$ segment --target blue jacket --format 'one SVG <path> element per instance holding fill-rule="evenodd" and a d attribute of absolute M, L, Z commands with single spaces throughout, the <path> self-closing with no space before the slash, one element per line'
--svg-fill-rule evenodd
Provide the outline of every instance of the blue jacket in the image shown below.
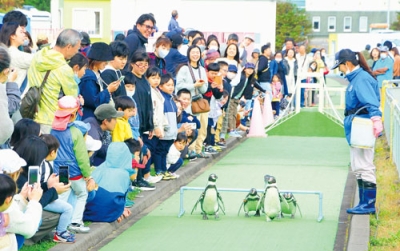
<path fill-rule="evenodd" d="M 164 98 L 165 99 L 164 104 L 164 115 L 168 121 L 168 125 L 164 133 L 164 137 L 159 140 L 174 140 L 176 139 L 178 127 L 177 126 L 177 107 L 175 103 L 172 98 L 172 95 L 166 93 L 161 90 L 160 91 Z"/>
<path fill-rule="evenodd" d="M 83 114 L 82 120 L 83 120 L 89 117 L 94 117 L 94 111 L 99 105 L 109 103 L 111 98 L 110 94 L 106 88 L 100 92 L 100 83 L 98 83 L 97 78 L 94 72 L 90 69 L 86 69 L 85 74 L 81 79 L 79 86 L 80 92 L 84 99 Z"/>
<path fill-rule="evenodd" d="M 55 173 L 59 174 L 59 166 L 69 166 L 69 177 L 74 178 L 80 176 L 86 177 L 90 177 L 91 172 L 89 158 L 82 132 L 70 123 L 68 125 L 66 130 L 61 131 L 52 129 L 50 134 L 56 137 L 60 144 L 57 153 L 57 157 L 54 161 L 53 169 Z"/>
<path fill-rule="evenodd" d="M 188 58 L 180 53 L 177 49 L 173 48 L 171 48 L 169 52 L 165 58 L 166 66 L 166 70 L 170 73 L 175 77 L 176 75 L 176 71 L 175 71 L 179 65 L 183 64 L 187 64 L 188 60 Z"/>
<path fill-rule="evenodd" d="M 201 125 L 200 122 L 195 115 L 190 114 L 183 110 L 181 116 L 181 120 L 178 125 L 178 128 L 180 128 L 183 123 L 196 123 L 196 129 L 200 129 Z M 191 120 L 187 117 L 191 116 L 192 118 L 192 120 Z"/>
<path fill-rule="evenodd" d="M 350 83 L 347 88 L 345 98 L 347 111 L 353 110 L 354 111 L 365 106 L 368 106 L 367 110 L 369 114 L 357 115 L 357 116 L 369 118 L 376 116 L 382 116 L 380 109 L 379 111 L 380 101 L 380 95 L 378 86 L 378 82 L 368 73 L 361 68 L 360 68 L 346 75 L 346 76 Z M 350 143 L 351 128 L 351 124 L 353 119 L 355 115 L 353 114 L 345 117 L 344 122 L 344 127 L 347 141 Z"/>
<path fill-rule="evenodd" d="M 179 28 L 179 25 L 175 18 L 173 17 L 172 16 L 170 22 L 168 26 L 168 31 L 174 31 L 178 33 L 182 33 L 182 29 L 183 30 L 180 26 Z"/>

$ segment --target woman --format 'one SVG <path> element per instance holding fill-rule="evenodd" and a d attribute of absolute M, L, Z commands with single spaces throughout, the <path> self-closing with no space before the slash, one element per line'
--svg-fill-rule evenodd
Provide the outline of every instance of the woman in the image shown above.
<path fill-rule="evenodd" d="M 284 95 L 286 95 L 289 93 L 293 94 L 295 90 L 295 86 L 297 77 L 298 65 L 295 55 L 295 51 L 292 47 L 292 49 L 288 49 L 286 52 L 284 63 L 287 63 L 288 67 L 287 66 L 288 70 L 286 75 L 285 78 L 281 78 L 282 80 L 285 79 L 287 87 L 287 94 L 285 89 L 284 91 Z"/>
<path fill-rule="evenodd" d="M 200 62 L 201 56 L 201 50 L 197 45 L 193 45 L 188 48 L 187 56 L 190 62 L 187 65 L 183 65 L 178 71 L 176 77 L 176 93 L 182 89 L 186 89 L 190 91 L 192 98 L 197 96 L 200 97 L 207 91 L 208 87 L 208 81 L 205 69 L 201 66 Z M 203 141 L 205 140 L 207 133 L 208 117 L 208 113 L 201 113 L 196 115 L 200 122 L 201 126 L 198 132 L 198 138 L 196 139 L 196 143 L 191 145 L 191 150 L 196 150 L 197 157 L 204 158 L 207 156 L 202 152 Z M 188 112 L 191 113 L 191 108 L 192 107 L 188 108 Z"/>
<path fill-rule="evenodd" d="M 80 92 L 85 102 L 83 106 L 83 115 L 82 120 L 83 120 L 89 117 L 94 117 L 94 111 L 99 105 L 109 103 L 112 101 L 111 94 L 117 90 L 119 86 L 121 81 L 119 80 L 113 82 L 108 85 L 101 79 L 100 75 L 100 71 L 104 69 L 108 61 L 113 60 L 113 58 L 110 46 L 105 43 L 101 42 L 96 42 L 98 43 L 93 43 L 88 55 L 89 63 L 89 68 L 85 70 L 85 75 L 81 79 L 79 86 Z"/>
<path fill-rule="evenodd" d="M 319 72 L 323 73 L 325 69 L 325 64 L 321 57 L 321 52 L 320 50 L 316 50 L 314 54 L 314 61 L 317 63 L 317 67 L 316 72 L 319 73 Z"/>
<path fill-rule="evenodd" d="M 380 58 L 380 50 L 377 48 L 373 48 L 370 53 L 370 57 L 367 61 L 368 65 L 370 68 L 371 69 L 373 69 L 375 65 L 375 64 Z"/>
<path fill-rule="evenodd" d="M 287 83 L 285 77 L 287 74 L 289 70 L 288 64 L 284 58 L 283 60 L 283 56 L 282 52 L 279 51 L 275 53 L 274 59 L 277 63 L 277 70 L 275 74 L 273 75 L 278 75 L 281 84 L 283 88 L 283 95 L 287 95 L 288 94 L 288 90 Z"/>
<path fill-rule="evenodd" d="M 398 47 L 393 47 L 392 50 L 394 53 L 394 57 L 393 74 L 393 79 L 400 79 L 400 57 L 399 52 L 397 48 Z"/>
<path fill-rule="evenodd" d="M 10 146 L 12 147 L 16 147 L 22 140 L 31 135 L 38 136 L 40 136 L 40 125 L 31 119 L 26 118 L 22 118 L 24 119 L 19 120 L 15 125 L 14 131 L 11 137 L 10 142 Z"/>
<path fill-rule="evenodd" d="M 231 85 L 233 86 L 237 85 L 240 81 L 241 71 L 242 73 L 242 67 L 240 63 L 240 58 L 239 49 L 237 45 L 233 43 L 228 45 L 225 51 L 224 57 L 222 58 L 217 59 L 216 62 L 223 61 L 224 61 L 230 65 L 235 65 L 237 68 L 237 73 L 235 77 L 231 80 Z"/>
<path fill-rule="evenodd" d="M 221 54 L 220 51 L 220 44 L 216 36 L 214 35 L 210 35 L 207 39 L 206 46 L 206 50 L 210 50 L 212 49 L 218 51 L 219 54 Z"/>
<path fill-rule="evenodd" d="M 371 119 L 373 124 L 373 133 L 376 138 L 379 136 L 383 129 L 381 117 L 381 111 L 379 110 L 380 102 L 380 97 L 378 83 L 367 64 L 364 58 L 360 52 L 354 52 L 348 49 L 344 49 L 336 54 L 334 69 L 339 67 L 339 71 L 343 73 L 350 82 L 346 90 L 346 95 L 345 99 L 346 105 L 344 124 L 346 139 L 350 145 L 351 125 L 356 112 L 361 109 L 357 116 Z M 376 179 L 374 161 L 374 148 L 358 148 L 350 146 L 351 167 L 356 176 L 358 184 L 360 201 L 358 205 L 353 208 L 347 209 L 347 213 L 352 214 L 371 214 L 375 213 L 376 190 Z"/>
<path fill-rule="evenodd" d="M 160 37 L 156 40 L 154 52 L 149 52 L 148 55 L 150 60 L 149 63 L 149 67 L 156 67 L 160 69 L 162 73 L 163 74 L 167 74 L 167 70 L 166 66 L 167 62 L 166 62 L 165 58 L 169 53 L 172 44 L 170 39 L 166 37 L 161 37 Z"/>
<path fill-rule="evenodd" d="M 33 54 L 28 53 L 20 51 L 18 47 L 23 45 L 26 38 L 26 35 L 23 28 L 18 23 L 10 22 L 3 25 L 0 32 L 0 43 L 4 43 L 8 48 L 8 52 L 11 58 L 11 63 L 10 68 L 16 70 L 18 75 L 15 81 L 20 89 L 23 97 L 27 90 L 28 90 L 26 80 L 27 72 L 33 58 Z"/>
<path fill-rule="evenodd" d="M 10 57 L 8 53 L 6 48 L 0 46 L 0 129 L 1 127 L 0 134 L 0 144 L 5 143 L 9 138 L 13 132 L 13 123 L 9 115 L 9 111 L 8 107 L 9 105 L 7 99 L 6 89 L 6 85 L 10 72 Z"/>

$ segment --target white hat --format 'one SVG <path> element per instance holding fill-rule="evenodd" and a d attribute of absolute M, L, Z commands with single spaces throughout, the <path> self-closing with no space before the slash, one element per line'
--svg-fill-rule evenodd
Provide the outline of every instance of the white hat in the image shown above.
<path fill-rule="evenodd" d="M 252 40 L 252 42 L 256 41 L 254 40 L 254 36 L 249 34 L 247 34 L 243 37 L 246 38 L 250 38 L 248 39 Z"/>
<path fill-rule="evenodd" d="M 97 151 L 101 148 L 102 144 L 103 143 L 99 140 L 97 140 L 93 139 L 90 135 L 87 135 L 86 140 L 86 146 L 88 151 L 92 151 L 93 152 Z"/>
<path fill-rule="evenodd" d="M 6 173 L 11 174 L 16 172 L 21 169 L 22 166 L 26 166 L 27 165 L 26 161 L 19 156 L 14 150 L 8 149 L 3 149 L 5 150 L 0 150 L 0 173 Z"/>

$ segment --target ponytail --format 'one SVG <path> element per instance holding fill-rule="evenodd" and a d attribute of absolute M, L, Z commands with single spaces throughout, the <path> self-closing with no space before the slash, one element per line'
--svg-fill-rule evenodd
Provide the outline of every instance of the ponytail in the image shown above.
<path fill-rule="evenodd" d="M 354 64 L 356 62 L 352 62 L 356 67 L 356 65 L 360 65 L 361 68 L 367 72 L 375 79 L 376 79 L 376 76 L 374 76 L 363 55 L 359 52 L 354 52 L 356 53 L 356 57 L 358 57 L 357 64 Z"/>

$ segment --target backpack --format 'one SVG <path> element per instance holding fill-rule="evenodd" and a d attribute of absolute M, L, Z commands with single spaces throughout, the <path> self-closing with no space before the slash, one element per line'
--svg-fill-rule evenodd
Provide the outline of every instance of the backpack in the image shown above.
<path fill-rule="evenodd" d="M 35 86 L 30 87 L 23 99 L 21 101 L 20 112 L 23 118 L 26 118 L 33 119 L 35 115 L 38 111 L 38 106 L 40 101 L 43 88 L 44 85 L 47 80 L 50 73 L 50 70 L 48 70 L 45 75 L 44 79 L 39 87 Z"/>

